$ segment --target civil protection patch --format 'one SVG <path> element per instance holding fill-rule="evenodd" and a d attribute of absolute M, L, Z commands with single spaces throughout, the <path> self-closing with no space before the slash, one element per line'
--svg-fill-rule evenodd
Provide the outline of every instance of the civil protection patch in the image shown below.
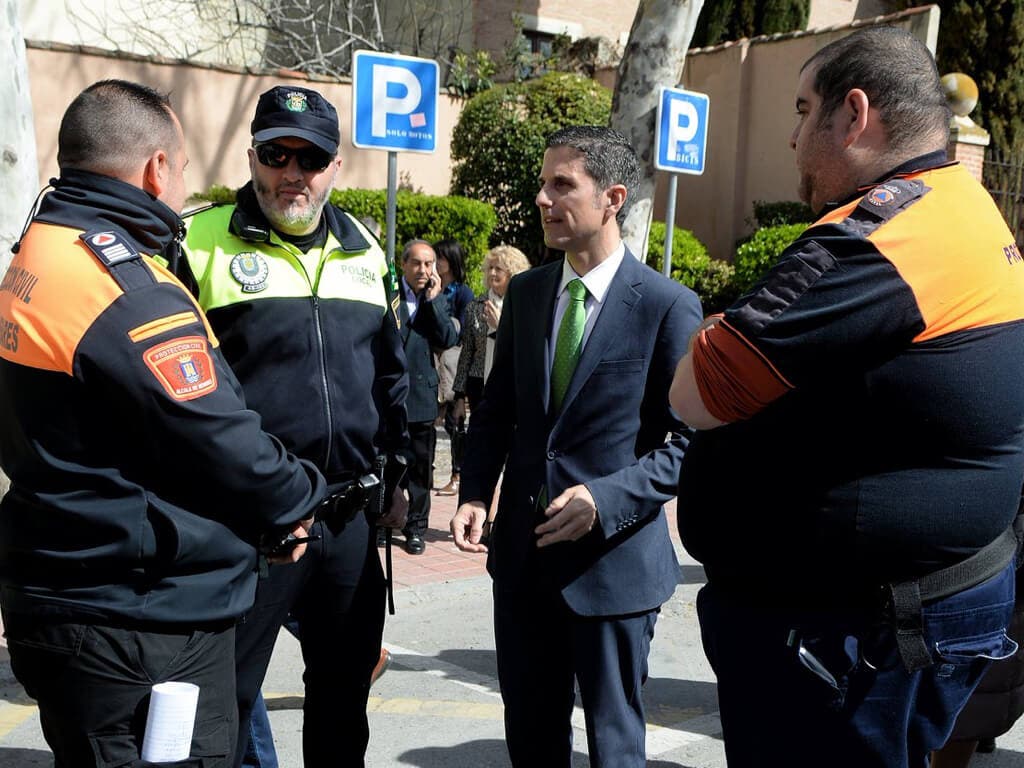
<path fill-rule="evenodd" d="M 269 266 L 261 254 L 254 252 L 243 252 L 235 255 L 230 263 L 230 271 L 232 276 L 242 287 L 242 292 L 251 293 L 263 291 L 267 286 L 267 281 L 269 273 Z"/>
<path fill-rule="evenodd" d="M 84 233 L 79 236 L 84 243 L 105 265 L 109 267 L 134 258 L 138 258 L 139 254 L 132 244 L 115 231 L 94 231 Z"/>
<path fill-rule="evenodd" d="M 188 401 L 215 391 L 218 385 L 215 368 L 208 350 L 207 338 L 199 336 L 188 336 L 161 343 L 147 350 L 144 354 L 144 362 L 171 398 L 180 401 Z"/>
<path fill-rule="evenodd" d="M 901 190 L 897 187 L 893 185 L 882 184 L 870 191 L 865 198 L 870 204 L 879 207 L 883 207 L 892 204 L 900 194 Z"/>

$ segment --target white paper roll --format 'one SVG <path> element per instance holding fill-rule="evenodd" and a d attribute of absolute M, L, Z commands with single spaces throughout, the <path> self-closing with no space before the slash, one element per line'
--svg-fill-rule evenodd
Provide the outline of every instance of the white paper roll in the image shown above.
<path fill-rule="evenodd" d="M 195 684 L 183 682 L 165 682 L 153 685 L 147 718 L 141 757 L 145 761 L 156 763 L 179 761 L 189 757 L 200 688 Z"/>

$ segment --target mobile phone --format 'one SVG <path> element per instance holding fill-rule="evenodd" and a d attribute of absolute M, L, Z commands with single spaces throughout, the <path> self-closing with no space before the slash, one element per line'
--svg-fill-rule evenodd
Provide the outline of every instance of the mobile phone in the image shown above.
<path fill-rule="evenodd" d="M 270 556 L 286 555 L 293 549 L 300 544 L 318 540 L 322 537 L 316 534 L 303 537 L 297 537 L 290 533 L 269 550 Z"/>

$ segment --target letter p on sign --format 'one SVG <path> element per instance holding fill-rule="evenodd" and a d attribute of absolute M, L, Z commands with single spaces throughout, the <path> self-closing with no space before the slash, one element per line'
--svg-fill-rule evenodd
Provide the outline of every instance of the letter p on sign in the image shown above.
<path fill-rule="evenodd" d="M 709 110 L 709 99 L 707 95 L 674 88 L 662 88 L 655 125 L 655 168 L 677 173 L 700 174 L 704 172 L 707 138 L 707 126 Z"/>
<path fill-rule="evenodd" d="M 419 81 L 411 71 L 405 68 L 381 64 L 373 64 L 372 71 L 373 95 L 371 132 L 374 137 L 385 137 L 387 133 L 387 119 L 389 114 L 400 115 L 411 115 L 421 101 L 422 88 Z M 388 94 L 404 89 L 404 95 L 397 97 Z"/>
<path fill-rule="evenodd" d="M 438 84 L 438 66 L 436 61 L 367 51 L 356 51 L 353 61 L 353 119 L 352 142 L 356 147 L 398 151 L 433 152 L 436 147 Z"/>

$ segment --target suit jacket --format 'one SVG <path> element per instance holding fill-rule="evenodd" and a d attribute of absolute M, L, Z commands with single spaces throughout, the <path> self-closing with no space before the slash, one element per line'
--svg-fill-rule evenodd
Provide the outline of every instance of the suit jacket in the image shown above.
<path fill-rule="evenodd" d="M 414 317 L 410 322 L 407 305 L 404 300 L 404 280 L 401 288 L 403 297 L 399 304 L 400 331 L 406 355 L 409 380 L 409 391 L 406 403 L 409 422 L 429 422 L 436 418 L 438 411 L 438 376 L 432 351 L 446 349 L 458 343 L 458 331 L 449 314 L 448 304 L 443 294 L 438 295 L 432 302 L 421 298 Z"/>
<path fill-rule="evenodd" d="M 579 615 L 608 616 L 650 610 L 670 597 L 678 582 L 679 569 L 662 505 L 674 496 L 689 431 L 670 409 L 667 396 L 675 368 L 703 315 L 695 293 L 640 263 L 627 250 L 570 382 L 560 413 L 551 413 L 549 342 L 562 261 L 536 268 L 513 277 L 506 294 L 496 342 L 494 363 L 481 404 L 472 414 L 461 478 L 460 501 L 479 499 L 489 504 L 500 473 L 505 472 L 487 565 L 499 591 L 541 585 L 559 589 L 570 608 Z M 548 500 L 583 482 L 596 500 L 598 518 L 593 529 L 579 540 L 537 549 L 534 528 L 545 519 L 538 499 L 544 486 Z"/>

